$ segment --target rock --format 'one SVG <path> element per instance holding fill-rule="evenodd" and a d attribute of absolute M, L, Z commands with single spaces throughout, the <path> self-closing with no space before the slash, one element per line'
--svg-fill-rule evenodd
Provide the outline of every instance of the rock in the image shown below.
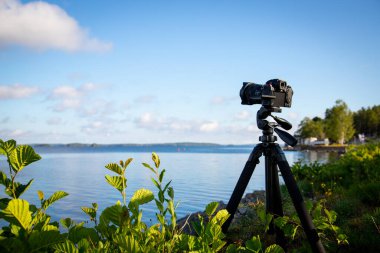
<path fill-rule="evenodd" d="M 238 208 L 237 212 L 241 215 L 245 215 L 246 214 L 248 210 L 247 207 L 240 207 L 242 208 Z"/>
<path fill-rule="evenodd" d="M 196 233 L 192 227 L 191 224 L 194 222 L 199 222 L 199 215 L 202 216 L 205 222 L 208 222 L 208 218 L 205 212 L 195 212 L 197 213 L 193 213 L 186 216 L 177 220 L 177 228 L 184 233 L 191 235 L 196 235 Z M 219 201 L 219 203 L 218 208 L 217 208 L 215 213 L 219 212 L 218 211 L 226 208 L 226 204 L 222 201 Z"/>
<path fill-rule="evenodd" d="M 248 213 L 248 206 L 246 206 L 250 203 L 255 203 L 258 201 L 265 202 L 265 192 L 264 190 L 260 190 L 252 193 L 247 193 L 243 199 L 241 201 L 241 207 L 238 208 L 236 212 L 232 221 L 232 223 L 233 223 L 240 219 L 240 218 Z M 195 235 L 196 233 L 192 227 L 192 225 L 191 227 L 192 222 L 199 222 L 198 214 L 202 216 L 205 222 L 208 222 L 208 218 L 206 214 L 203 212 L 195 212 L 197 213 L 190 214 L 178 220 L 177 221 L 177 227 L 184 233 L 192 235 Z M 222 209 L 226 209 L 226 204 L 224 202 L 220 201 L 216 212 Z"/>
<path fill-rule="evenodd" d="M 243 203 L 253 203 L 259 201 L 265 201 L 265 191 L 263 190 L 257 190 L 259 191 L 255 191 L 252 193 L 247 193 L 245 196 L 242 200 Z"/>

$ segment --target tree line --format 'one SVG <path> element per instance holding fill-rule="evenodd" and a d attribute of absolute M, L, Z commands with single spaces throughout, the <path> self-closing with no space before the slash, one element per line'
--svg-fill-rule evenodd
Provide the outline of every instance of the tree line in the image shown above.
<path fill-rule="evenodd" d="M 315 137 L 319 139 L 323 139 L 327 138 L 334 143 L 344 144 L 359 134 L 363 134 L 367 137 L 374 138 L 378 138 L 380 134 L 380 105 L 372 106 L 374 107 L 362 108 L 356 112 L 352 112 L 344 101 L 338 99 L 332 108 L 326 109 L 324 118 L 316 117 L 312 118 L 306 117 L 301 121 L 296 132 L 296 135 L 302 138 L 306 138 Z"/>

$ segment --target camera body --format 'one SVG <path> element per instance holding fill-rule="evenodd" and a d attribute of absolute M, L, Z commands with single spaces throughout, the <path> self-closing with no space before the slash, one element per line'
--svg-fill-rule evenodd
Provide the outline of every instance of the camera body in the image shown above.
<path fill-rule="evenodd" d="M 243 86 L 240 91 L 240 96 L 242 101 L 241 104 L 251 105 L 254 104 L 261 104 L 265 107 L 270 108 L 291 107 L 293 92 L 291 86 L 287 85 L 286 81 L 281 80 L 277 79 L 271 79 L 263 85 L 250 82 L 243 82 Z"/>

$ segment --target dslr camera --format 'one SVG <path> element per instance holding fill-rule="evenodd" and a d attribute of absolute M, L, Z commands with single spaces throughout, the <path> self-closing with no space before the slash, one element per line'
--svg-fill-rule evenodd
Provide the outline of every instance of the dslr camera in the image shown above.
<path fill-rule="evenodd" d="M 258 104 L 262 104 L 265 108 L 270 108 L 291 107 L 293 92 L 291 86 L 287 85 L 286 81 L 281 80 L 277 79 L 272 79 L 263 84 L 258 84 L 250 82 L 243 82 L 243 86 L 240 91 L 241 103 L 247 105 Z"/>

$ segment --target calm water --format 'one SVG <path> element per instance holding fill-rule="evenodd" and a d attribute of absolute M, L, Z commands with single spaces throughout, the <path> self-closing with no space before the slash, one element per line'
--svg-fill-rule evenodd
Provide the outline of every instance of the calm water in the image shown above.
<path fill-rule="evenodd" d="M 122 200 L 120 193 L 113 189 L 105 180 L 104 175 L 113 173 L 104 167 L 108 163 L 126 159 L 130 157 L 135 158 L 127 170 L 127 196 L 131 197 L 134 191 L 140 188 L 147 188 L 154 191 L 154 187 L 150 179 L 152 172 L 141 165 L 142 161 L 152 164 L 151 153 L 143 150 L 123 152 L 115 150 L 96 152 L 85 150 L 70 152 L 68 150 L 56 152 L 37 148 L 37 152 L 42 156 L 41 160 L 25 168 L 20 174 L 17 181 L 24 183 L 34 177 L 34 182 L 26 193 L 22 197 L 39 206 L 37 190 L 43 190 L 46 197 L 58 190 L 66 191 L 70 195 L 53 204 L 47 211 L 55 221 L 65 217 L 70 217 L 78 221 L 88 220 L 86 216 L 81 210 L 80 206 L 89 206 L 94 202 L 98 203 L 100 211 L 108 206 L 115 204 L 117 200 Z M 234 147 L 204 148 L 196 150 L 176 152 L 169 149 L 158 152 L 161 159 L 161 168 L 166 169 L 165 182 L 171 180 L 175 191 L 175 199 L 180 202 L 177 211 L 178 218 L 196 211 L 203 210 L 206 204 L 212 201 L 228 201 L 251 150 L 248 146 L 239 148 Z M 328 154 L 313 152 L 285 152 L 287 158 L 290 165 L 299 160 L 312 161 L 319 160 L 324 161 L 328 159 Z M 246 192 L 264 189 L 264 158 L 260 158 L 262 163 L 258 164 Z M 155 218 L 153 202 L 143 207 L 144 212 L 143 219 L 147 222 Z M 8 174 L 3 156 L 0 161 L 0 168 Z M 0 195 L 5 196 L 2 189 Z"/>

